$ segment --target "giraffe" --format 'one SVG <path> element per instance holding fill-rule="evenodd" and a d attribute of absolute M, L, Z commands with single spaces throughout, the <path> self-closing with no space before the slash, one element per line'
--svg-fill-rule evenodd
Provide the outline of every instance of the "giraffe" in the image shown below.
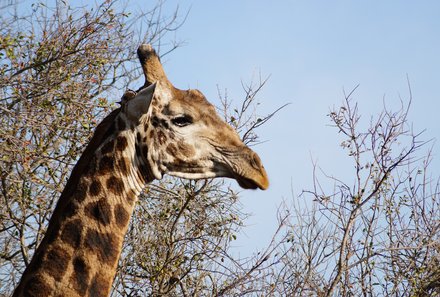
<path fill-rule="evenodd" d="M 267 189 L 268 177 L 258 155 L 243 144 L 235 130 L 222 120 L 201 92 L 197 90 L 181 90 L 174 87 L 166 76 L 159 58 L 151 45 L 142 44 L 137 51 L 145 77 L 145 84 L 138 92 L 128 91 L 122 98 L 121 107 L 111 112 L 97 127 L 92 138 L 72 171 L 51 218 L 45 236 L 36 251 L 30 263 L 25 270 L 13 296 L 108 296 L 115 275 L 124 237 L 138 197 L 145 185 L 156 179 L 161 179 L 164 174 L 190 179 L 198 179 L 218 177 L 234 178 L 243 189 Z"/>

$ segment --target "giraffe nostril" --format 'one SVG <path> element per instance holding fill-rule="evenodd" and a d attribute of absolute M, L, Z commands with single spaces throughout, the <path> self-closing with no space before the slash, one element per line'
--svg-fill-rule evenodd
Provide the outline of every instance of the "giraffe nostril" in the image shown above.
<path fill-rule="evenodd" d="M 262 165 L 262 163 L 259 157 L 256 153 L 252 152 L 251 159 L 251 163 L 252 167 L 253 167 L 258 170 L 261 169 Z"/>

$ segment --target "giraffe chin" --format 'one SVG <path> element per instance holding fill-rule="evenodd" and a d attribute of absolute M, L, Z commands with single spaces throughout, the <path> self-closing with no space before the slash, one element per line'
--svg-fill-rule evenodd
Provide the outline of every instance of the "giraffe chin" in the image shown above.
<path fill-rule="evenodd" d="M 262 190 L 266 190 L 268 188 L 269 184 L 268 179 L 266 178 L 259 178 L 258 180 L 254 179 L 250 179 L 245 177 L 240 177 L 236 177 L 235 178 L 240 186 L 241 187 L 244 189 L 256 189 L 258 188 Z"/>

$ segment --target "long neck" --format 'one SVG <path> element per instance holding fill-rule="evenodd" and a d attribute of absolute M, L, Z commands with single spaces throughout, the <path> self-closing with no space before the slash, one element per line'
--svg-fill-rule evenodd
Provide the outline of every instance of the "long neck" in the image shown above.
<path fill-rule="evenodd" d="M 122 122 L 122 115 L 116 115 L 105 133 L 106 137 L 99 139 L 99 144 L 93 143 L 98 130 L 82 157 L 74 169 L 65 189 L 62 194 L 49 224 L 45 237 L 36 251 L 34 257 L 22 276 L 21 282 L 13 296 L 108 296 L 116 271 L 125 233 L 138 196 L 145 184 L 151 180 L 148 168 L 139 161 L 140 150 L 136 143 L 136 134 Z"/>

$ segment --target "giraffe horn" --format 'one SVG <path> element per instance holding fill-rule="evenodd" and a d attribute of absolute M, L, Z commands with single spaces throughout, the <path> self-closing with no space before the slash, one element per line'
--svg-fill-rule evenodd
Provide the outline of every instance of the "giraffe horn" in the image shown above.
<path fill-rule="evenodd" d="M 159 58 L 155 51 L 150 44 L 142 44 L 138 47 L 137 54 L 140 62 L 144 73 L 145 78 L 145 82 L 144 87 L 148 86 L 155 82 L 159 81 L 169 86 L 172 86 L 167 77 L 165 73 Z"/>

